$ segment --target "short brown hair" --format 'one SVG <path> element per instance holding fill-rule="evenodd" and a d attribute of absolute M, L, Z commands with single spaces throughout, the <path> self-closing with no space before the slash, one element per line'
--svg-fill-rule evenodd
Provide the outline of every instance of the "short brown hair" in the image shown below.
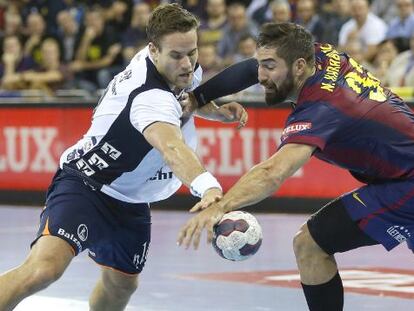
<path fill-rule="evenodd" d="M 179 5 L 175 3 L 171 4 L 167 4 L 158 6 L 152 13 L 149 19 L 147 30 L 147 34 L 149 41 L 155 44 L 159 49 L 160 45 L 159 44 L 162 37 L 168 34 L 176 32 L 180 32 L 184 33 L 199 27 L 199 22 L 195 16 L 188 11 L 184 9 Z"/>
<path fill-rule="evenodd" d="M 315 60 L 314 41 L 311 33 L 301 26 L 293 23 L 267 23 L 262 26 L 258 39 L 258 47 L 275 48 L 278 56 L 285 60 L 287 64 L 292 65 L 294 61 L 300 58 L 305 59 L 308 64 L 313 64 Z"/>

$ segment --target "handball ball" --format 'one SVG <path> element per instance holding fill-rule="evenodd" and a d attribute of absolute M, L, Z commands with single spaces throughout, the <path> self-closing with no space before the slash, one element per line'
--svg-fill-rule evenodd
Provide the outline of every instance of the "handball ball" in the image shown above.
<path fill-rule="evenodd" d="M 218 224 L 215 225 L 214 230 L 214 235 L 212 243 L 214 248 L 221 257 L 233 261 L 241 261 L 248 258 L 257 252 L 260 247 L 262 240 L 262 230 L 260 225 L 255 217 L 249 213 L 241 211 L 232 211 L 224 215 Z"/>

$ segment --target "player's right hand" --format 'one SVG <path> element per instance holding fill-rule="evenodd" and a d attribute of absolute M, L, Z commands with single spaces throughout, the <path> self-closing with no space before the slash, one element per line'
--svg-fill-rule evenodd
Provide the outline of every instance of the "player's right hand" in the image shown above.
<path fill-rule="evenodd" d="M 219 201 L 223 196 L 222 190 L 221 190 L 217 188 L 209 188 L 204 194 L 202 199 L 188 211 L 192 212 L 191 213 L 203 210 L 205 209 L 214 203 Z"/>
<path fill-rule="evenodd" d="M 202 232 L 205 227 L 207 231 L 207 242 L 210 243 L 212 242 L 214 232 L 213 231 L 214 225 L 218 223 L 224 215 L 224 211 L 219 202 L 212 205 L 208 208 L 202 211 L 190 219 L 181 229 L 178 236 L 177 243 L 179 246 L 184 245 L 188 249 L 192 242 L 194 249 L 198 248 Z"/>
<path fill-rule="evenodd" d="M 183 114 L 184 117 L 188 116 L 194 112 L 198 107 L 198 104 L 196 99 L 192 92 L 188 93 L 183 93 L 179 99 L 180 104 L 182 108 Z"/>

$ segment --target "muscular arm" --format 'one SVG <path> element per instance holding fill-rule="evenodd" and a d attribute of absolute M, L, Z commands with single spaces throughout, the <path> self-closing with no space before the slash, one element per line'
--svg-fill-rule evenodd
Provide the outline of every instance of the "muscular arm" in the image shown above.
<path fill-rule="evenodd" d="M 310 159 L 315 147 L 301 144 L 286 144 L 276 153 L 268 159 L 255 166 L 242 176 L 238 182 L 228 191 L 220 202 L 220 204 L 226 212 L 254 204 L 268 197 L 278 189 L 287 178 L 291 176 Z"/>
<path fill-rule="evenodd" d="M 187 186 L 189 187 L 194 178 L 206 171 L 205 170 L 195 152 L 186 145 L 184 141 L 179 127 L 165 122 L 157 122 L 152 124 L 145 129 L 143 134 L 146 140 L 163 155 L 164 160 L 172 170 L 175 175 Z"/>
<path fill-rule="evenodd" d="M 212 78 L 195 89 L 193 93 L 200 107 L 205 105 L 211 101 L 218 98 L 238 92 L 254 84 L 258 83 L 258 74 L 257 70 L 258 64 L 256 59 L 251 58 L 235 64 L 227 68 Z"/>

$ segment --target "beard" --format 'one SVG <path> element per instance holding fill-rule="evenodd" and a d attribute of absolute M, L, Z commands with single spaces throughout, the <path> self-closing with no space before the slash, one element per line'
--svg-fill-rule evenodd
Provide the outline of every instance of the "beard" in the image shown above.
<path fill-rule="evenodd" d="M 287 98 L 292 92 L 294 88 L 294 83 L 293 76 L 291 71 L 289 71 L 285 79 L 279 88 L 274 82 L 267 83 L 262 85 L 264 86 L 266 91 L 265 94 L 265 101 L 268 106 L 276 105 L 285 102 Z"/>

